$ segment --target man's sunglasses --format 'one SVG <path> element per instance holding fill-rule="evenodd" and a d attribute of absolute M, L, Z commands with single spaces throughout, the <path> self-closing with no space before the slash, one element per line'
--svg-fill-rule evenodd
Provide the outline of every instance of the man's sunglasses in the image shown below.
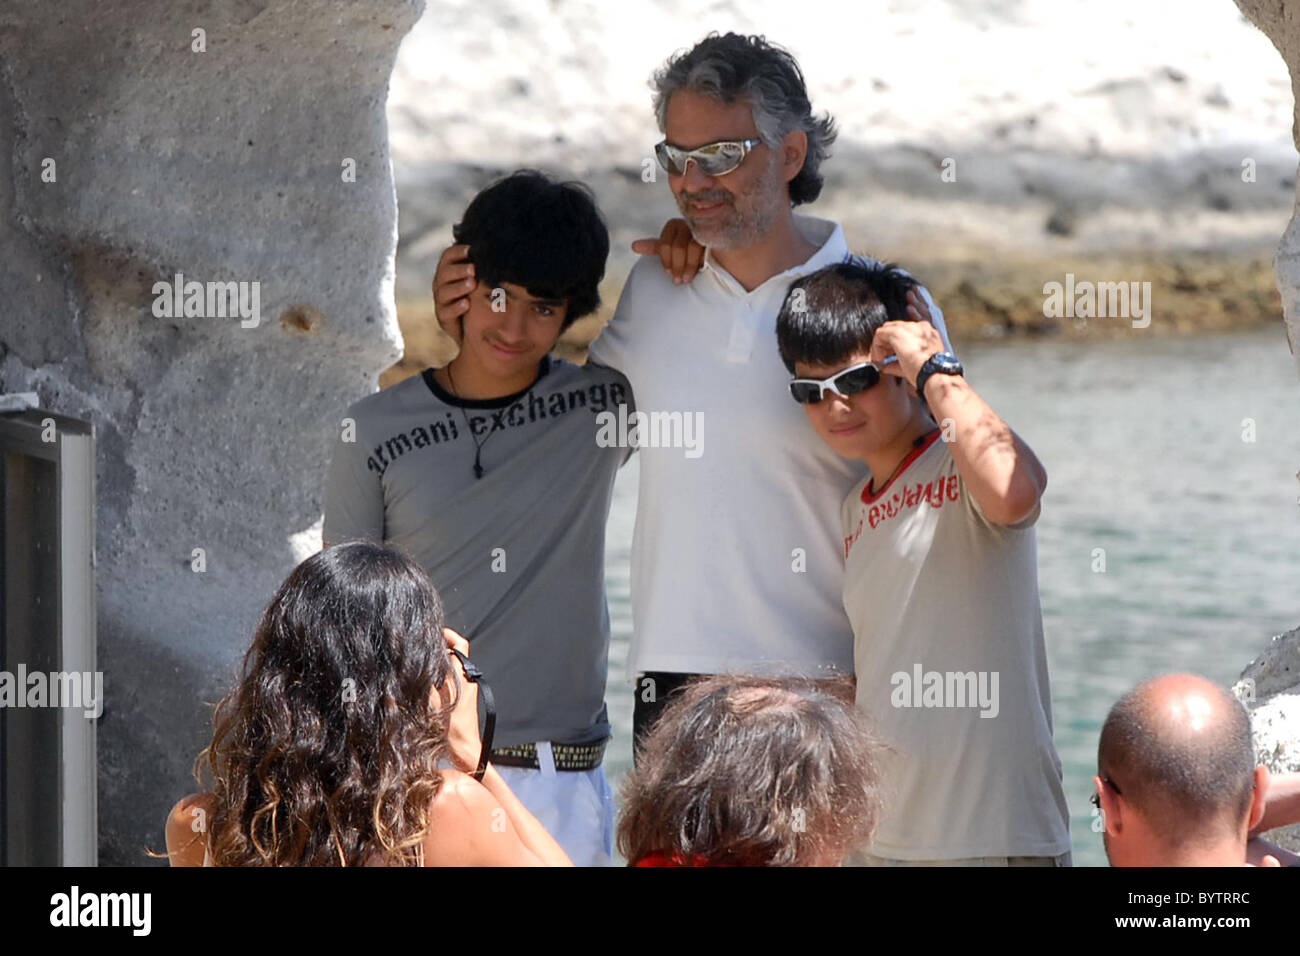
<path fill-rule="evenodd" d="M 685 150 L 662 141 L 655 146 L 656 157 L 661 167 L 671 175 L 685 175 L 688 161 L 694 161 L 705 175 L 712 177 L 721 176 L 736 170 L 749 151 L 762 143 L 762 139 L 754 138 L 737 141 L 720 141 L 689 150 Z"/>
<path fill-rule="evenodd" d="M 801 404 L 812 404 L 822 401 L 827 391 L 845 397 L 863 392 L 875 386 L 883 376 L 883 367 L 897 361 L 896 356 L 891 356 L 879 365 L 872 362 L 859 363 L 824 380 L 800 378 L 793 379 L 789 384 L 790 392 L 795 401 Z"/>

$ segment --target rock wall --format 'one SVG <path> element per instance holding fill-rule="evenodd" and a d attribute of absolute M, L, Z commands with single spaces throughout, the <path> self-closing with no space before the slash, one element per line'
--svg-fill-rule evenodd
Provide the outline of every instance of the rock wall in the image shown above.
<path fill-rule="evenodd" d="M 1273 638 L 1266 650 L 1245 669 L 1233 689 L 1250 711 L 1257 759 L 1275 773 L 1300 772 L 1300 627 Z M 1268 839 L 1300 853 L 1300 824 L 1269 831 Z"/>
<path fill-rule="evenodd" d="M 1300 627 L 1274 638 L 1267 650 L 1244 670 L 1236 689 L 1251 707 L 1256 747 L 1260 761 L 1276 772 L 1300 772 Z M 1268 37 L 1281 54 L 1289 70 L 1298 105 L 1291 132 L 1300 146 L 1300 3 L 1295 0 L 1236 0 L 1237 6 Z M 1300 192 L 1296 210 L 1284 234 L 1276 256 L 1277 281 L 1282 300 L 1289 344 L 1300 373 L 1300 268 Z M 1300 825 L 1273 832 L 1272 838 L 1293 850 L 1300 851 Z"/>
<path fill-rule="evenodd" d="M 293 564 L 319 546 L 320 484 L 328 449 L 346 404 L 374 389 L 378 373 L 402 354 L 392 295 L 396 216 L 384 107 L 398 43 L 422 12 L 423 0 L 304 0 L 291 4 L 243 0 L 179 3 L 168 0 L 10 0 L 0 8 L 0 141 L 13 146 L 0 154 L 0 301 L 0 391 L 37 391 L 44 407 L 94 421 L 98 443 L 97 539 L 99 660 L 106 702 L 99 730 L 100 863 L 143 864 L 146 847 L 161 851 L 165 811 L 194 786 L 190 767 L 210 733 L 210 706 L 227 686 L 261 609 Z M 248 318 L 226 316 L 205 299 L 205 315 L 159 316 L 153 286 L 180 273 L 186 281 L 246 283 Z"/>
<path fill-rule="evenodd" d="M 1292 126 L 1292 135 L 1300 147 L 1300 4 L 1293 0 L 1235 0 L 1238 7 L 1272 42 L 1283 58 L 1291 75 L 1293 93 L 1296 97 L 1297 107 Z M 1300 374 L 1300 353 L 1296 350 L 1300 342 L 1300 183 L 1297 187 L 1297 213 L 1292 216 L 1277 253 L 1276 262 L 1278 285 L 1282 300 L 1290 347 Z"/>

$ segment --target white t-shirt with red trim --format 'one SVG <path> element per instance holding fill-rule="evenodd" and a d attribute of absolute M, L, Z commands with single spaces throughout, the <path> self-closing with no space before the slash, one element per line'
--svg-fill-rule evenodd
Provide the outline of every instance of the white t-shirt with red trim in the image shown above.
<path fill-rule="evenodd" d="M 853 628 L 858 705 L 872 714 L 878 730 L 895 751 L 887 770 L 890 801 L 869 852 L 877 856 L 909 860 L 1004 856 L 1057 856 L 1071 849 L 1061 766 L 1053 741 L 1050 687 L 1038 587 L 1035 531 L 1039 508 L 1014 527 L 990 524 L 966 489 L 949 448 L 936 429 L 909 455 L 894 478 L 873 496 L 868 475 L 850 492 L 841 509 L 846 565 L 842 598 Z"/>

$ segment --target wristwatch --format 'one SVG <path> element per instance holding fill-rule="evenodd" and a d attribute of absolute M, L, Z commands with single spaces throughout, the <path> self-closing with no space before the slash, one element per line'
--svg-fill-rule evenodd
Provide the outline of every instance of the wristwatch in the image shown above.
<path fill-rule="evenodd" d="M 924 390 L 929 378 L 935 373 L 950 375 L 964 376 L 964 368 L 955 355 L 947 351 L 943 351 L 932 355 L 923 365 L 916 376 L 916 390 L 919 396 L 924 400 Z"/>

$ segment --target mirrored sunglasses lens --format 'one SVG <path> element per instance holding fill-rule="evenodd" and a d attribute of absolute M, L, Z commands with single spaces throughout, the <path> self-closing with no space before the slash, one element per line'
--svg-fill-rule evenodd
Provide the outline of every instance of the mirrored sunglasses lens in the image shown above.
<path fill-rule="evenodd" d="M 660 165 L 665 171 L 675 175 L 681 175 L 681 151 L 662 142 L 655 146 L 655 154 Z"/>
<path fill-rule="evenodd" d="M 738 166 L 742 156 L 742 150 L 738 144 L 732 143 L 723 143 L 710 146 L 698 156 L 701 168 L 707 175 L 713 176 L 722 175 L 734 170 Z"/>

